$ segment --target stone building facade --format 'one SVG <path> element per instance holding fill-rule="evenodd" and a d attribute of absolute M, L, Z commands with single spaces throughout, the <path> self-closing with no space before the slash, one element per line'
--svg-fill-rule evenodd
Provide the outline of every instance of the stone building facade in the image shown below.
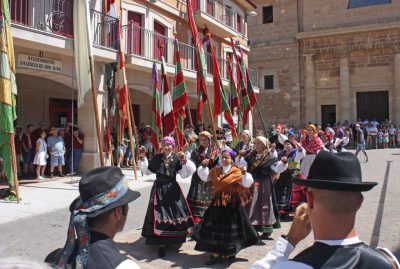
<path fill-rule="evenodd" d="M 371 1 L 357 0 L 329 0 L 325 1 L 309 0 L 287 0 L 283 1 L 271 0 L 258 0 L 257 16 L 249 19 L 249 37 L 252 43 L 252 52 L 249 58 L 249 66 L 258 70 L 260 90 L 258 97 L 262 112 L 266 122 L 281 122 L 302 126 L 309 122 L 316 122 L 325 125 L 347 120 L 354 122 L 359 118 L 383 120 L 387 118 L 395 123 L 400 124 L 400 8 L 400 2 L 387 0 L 374 1 L 375 5 L 370 5 Z"/>

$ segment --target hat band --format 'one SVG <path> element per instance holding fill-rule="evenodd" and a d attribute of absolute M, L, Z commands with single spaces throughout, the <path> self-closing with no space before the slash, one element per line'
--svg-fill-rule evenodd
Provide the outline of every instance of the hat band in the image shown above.
<path fill-rule="evenodd" d="M 88 214 L 103 208 L 109 205 L 118 200 L 125 195 L 129 188 L 125 179 L 124 175 L 119 182 L 110 190 L 103 193 L 99 194 L 83 203 L 82 207 L 80 207 L 78 211 L 84 213 L 88 213 Z"/>
<path fill-rule="evenodd" d="M 87 220 L 87 214 L 92 213 L 105 207 L 113 203 L 123 197 L 129 190 L 127 183 L 123 176 L 117 184 L 111 189 L 105 192 L 101 193 L 90 199 L 84 202 L 80 201 L 82 204 L 78 209 L 73 211 L 71 215 L 68 231 L 67 241 L 62 251 L 62 254 L 57 263 L 59 268 L 64 269 L 71 256 L 74 254 L 74 250 L 76 246 L 75 241 L 75 236 L 77 237 L 79 246 L 78 253 L 75 254 L 75 260 L 76 268 L 86 268 L 86 266 L 90 249 L 90 231 Z"/>

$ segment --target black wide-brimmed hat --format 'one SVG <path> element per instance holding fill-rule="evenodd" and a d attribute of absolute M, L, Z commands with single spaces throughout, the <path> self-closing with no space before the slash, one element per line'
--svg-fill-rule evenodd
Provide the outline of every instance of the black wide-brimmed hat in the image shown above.
<path fill-rule="evenodd" d="M 101 194 L 107 193 L 115 187 L 124 177 L 124 175 L 119 167 L 100 167 L 100 168 L 96 168 L 83 175 L 80 181 L 79 186 L 80 197 L 74 200 L 70 206 L 71 213 L 74 209 L 78 209 L 82 202 L 84 203 L 89 200 Z M 117 200 L 102 208 L 91 213 L 87 213 L 87 217 L 95 217 L 116 207 L 124 205 L 133 201 L 137 199 L 141 194 L 128 188 L 125 194 Z"/>
<path fill-rule="evenodd" d="M 294 178 L 294 182 L 298 185 L 305 186 L 313 188 L 340 191 L 362 192 L 371 190 L 378 183 L 374 182 L 362 182 L 362 176 L 361 167 L 359 161 L 352 153 L 348 152 L 337 153 L 335 154 L 322 150 L 316 157 L 310 168 L 308 176 L 306 180 L 297 178 Z"/>

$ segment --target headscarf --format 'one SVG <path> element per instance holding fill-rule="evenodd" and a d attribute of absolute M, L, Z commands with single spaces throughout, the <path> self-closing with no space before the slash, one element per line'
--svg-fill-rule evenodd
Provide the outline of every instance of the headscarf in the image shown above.
<path fill-rule="evenodd" d="M 266 137 L 262 136 L 257 136 L 257 137 L 253 139 L 256 140 L 256 139 L 262 142 L 266 148 L 268 148 L 269 142 L 269 141 Z"/>
<path fill-rule="evenodd" d="M 90 199 L 83 201 L 80 197 L 74 202 L 74 208 L 71 215 L 66 243 L 62 251 L 62 254 L 57 262 L 57 268 L 67 268 L 68 261 L 74 253 L 75 247 L 79 247 L 75 259 L 75 268 L 86 268 L 90 251 L 90 231 L 87 219 L 87 215 L 103 208 L 115 202 L 125 195 L 128 190 L 128 186 L 124 177 L 113 187 L 113 188 Z M 77 236 L 77 242 L 76 244 L 75 235 Z"/>
<path fill-rule="evenodd" d="M 174 149 L 176 145 L 175 142 L 175 141 L 172 137 L 168 136 L 166 136 L 161 140 L 161 144 L 170 144 Z"/>
<path fill-rule="evenodd" d="M 232 159 L 233 160 L 235 160 L 236 154 L 236 152 L 234 150 L 230 149 L 226 149 L 224 150 L 223 150 L 221 154 L 228 153 Z"/>
<path fill-rule="evenodd" d="M 285 139 L 284 144 L 288 143 L 291 144 L 292 148 L 295 149 L 296 149 L 296 147 L 294 143 L 290 140 L 286 140 Z"/>
<path fill-rule="evenodd" d="M 199 133 L 199 137 L 202 136 L 206 137 L 211 140 L 212 136 L 208 131 L 203 131 Z"/>
<path fill-rule="evenodd" d="M 251 134 L 249 130 L 244 130 L 240 133 L 244 134 L 243 133 L 247 135 L 249 138 L 250 140 L 251 138 Z"/>
<path fill-rule="evenodd" d="M 315 135 L 319 134 L 318 133 L 315 125 L 311 124 L 310 123 L 307 127 L 307 128 L 311 128 L 313 130 L 314 134 Z"/>

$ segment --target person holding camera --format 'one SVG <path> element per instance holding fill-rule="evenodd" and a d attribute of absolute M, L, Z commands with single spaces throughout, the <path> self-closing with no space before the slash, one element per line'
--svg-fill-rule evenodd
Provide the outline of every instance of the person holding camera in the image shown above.
<path fill-rule="evenodd" d="M 254 263 L 251 269 L 318 269 L 343 268 L 366 269 L 372 268 L 387 269 L 394 269 L 399 268 L 399 263 L 393 254 L 388 249 L 375 249 L 367 245 L 360 240 L 355 229 L 355 224 L 357 212 L 362 205 L 363 199 L 362 192 L 371 190 L 378 183 L 374 182 L 362 182 L 362 175 L 359 161 L 352 153 L 346 152 L 334 154 L 327 151 L 321 151 L 317 156 L 310 169 L 307 180 L 295 178 L 294 183 L 307 187 L 307 203 L 300 205 L 296 210 L 296 214 L 288 234 L 282 236 L 276 241 L 275 246 L 264 258 Z M 315 242 L 312 246 L 306 249 L 292 259 L 287 259 L 297 244 L 309 235 L 312 230 Z"/>

